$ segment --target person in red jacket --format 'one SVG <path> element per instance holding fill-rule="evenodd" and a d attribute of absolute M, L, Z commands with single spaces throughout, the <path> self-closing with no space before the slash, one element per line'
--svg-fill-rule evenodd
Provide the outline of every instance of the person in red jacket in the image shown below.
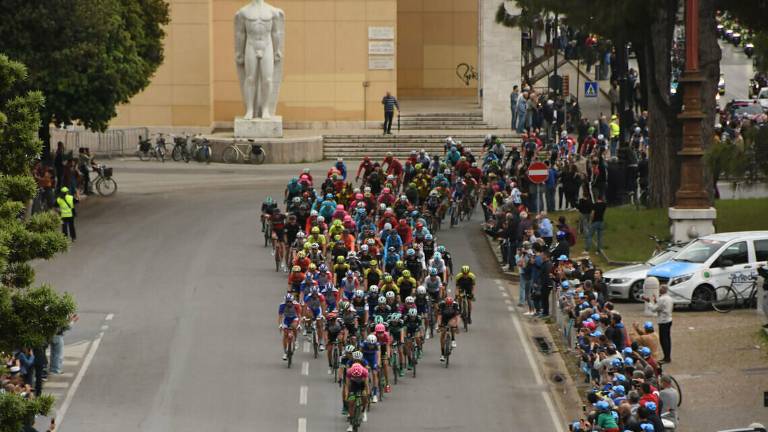
<path fill-rule="evenodd" d="M 388 153 L 384 160 L 382 164 L 382 169 L 386 168 L 386 174 L 395 176 L 399 184 L 401 182 L 403 173 L 403 167 L 401 162 L 390 153 Z"/>
<path fill-rule="evenodd" d="M 402 241 L 403 245 L 407 245 L 411 244 L 413 240 L 412 235 L 412 229 L 408 223 L 406 219 L 400 219 L 397 226 L 396 230 L 400 237 Z"/>
<path fill-rule="evenodd" d="M 373 164 L 368 156 L 364 156 L 364 157 L 359 166 L 357 171 L 355 181 L 359 181 L 361 174 L 364 181 L 373 170 L 374 165 Z"/>

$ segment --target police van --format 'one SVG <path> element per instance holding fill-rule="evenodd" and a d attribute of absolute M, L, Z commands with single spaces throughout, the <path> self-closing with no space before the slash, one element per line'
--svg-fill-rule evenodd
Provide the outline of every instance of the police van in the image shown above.
<path fill-rule="evenodd" d="M 752 279 L 757 276 L 757 268 L 765 265 L 768 260 L 768 231 L 747 231 L 743 232 L 721 233 L 701 237 L 689 243 L 671 260 L 651 268 L 646 275 L 656 277 L 660 283 L 668 285 L 668 291 L 675 304 L 690 305 L 692 309 L 702 310 L 710 307 L 717 287 L 734 284 L 734 288 L 741 294 L 746 295 L 751 286 Z"/>

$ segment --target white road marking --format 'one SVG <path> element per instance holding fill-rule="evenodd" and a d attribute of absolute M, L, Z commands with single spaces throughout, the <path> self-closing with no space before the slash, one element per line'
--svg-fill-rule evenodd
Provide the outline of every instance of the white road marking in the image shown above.
<path fill-rule="evenodd" d="M 311 344 L 307 341 L 305 341 L 303 347 L 304 354 L 305 353 L 309 353 L 310 351 Z"/>
<path fill-rule="evenodd" d="M 65 416 L 71 404 L 75 394 L 81 383 L 83 378 L 93 359 L 99 347 L 104 335 L 104 332 L 100 332 L 96 339 L 92 343 L 84 359 L 83 364 L 72 383 L 62 404 L 56 415 L 56 424 L 60 426 L 63 422 Z"/>
<path fill-rule="evenodd" d="M 511 300 L 507 298 L 506 300 L 505 298 L 505 304 L 510 305 L 512 304 L 512 301 Z"/>
<path fill-rule="evenodd" d="M 65 381 L 49 381 L 44 384 L 45 389 L 46 388 L 57 389 L 65 389 L 69 387 L 69 383 Z"/>
<path fill-rule="evenodd" d="M 304 385 L 300 387 L 299 405 L 306 406 L 307 404 L 308 390 L 308 386 Z"/>
<path fill-rule="evenodd" d="M 509 295 L 506 291 L 502 291 L 504 292 L 501 292 L 502 297 L 509 297 Z"/>
<path fill-rule="evenodd" d="M 521 325 L 516 314 L 512 314 L 511 317 L 513 324 L 520 340 L 529 363 L 529 365 L 533 372 L 536 384 L 541 386 L 544 382 L 540 372 L 532 351 L 530 347 L 530 343 L 526 337 Z M 564 430 L 562 426 L 563 422 L 559 420 L 559 415 L 555 408 L 548 391 L 542 391 L 542 395 L 547 406 L 551 418 L 553 422 L 554 430 L 558 432 L 563 432 Z"/>
<path fill-rule="evenodd" d="M 79 360 L 63 360 L 62 364 L 64 365 L 62 366 L 76 366 L 80 363 Z"/>
<path fill-rule="evenodd" d="M 303 361 L 302 364 L 301 374 L 304 376 L 308 376 L 309 374 L 309 362 L 307 361 Z"/>
<path fill-rule="evenodd" d="M 500 292 L 504 292 L 505 288 L 504 287 L 499 285 L 499 286 L 496 287 L 498 288 Z"/>
<path fill-rule="evenodd" d="M 102 325 L 101 328 L 102 331 L 106 331 L 109 328 L 108 325 Z"/>
<path fill-rule="evenodd" d="M 515 310 L 513 306 L 509 305 L 508 304 L 507 308 L 509 312 L 513 312 Z"/>
<path fill-rule="evenodd" d="M 113 319 L 114 315 L 115 314 L 112 313 L 108 314 L 105 318 L 106 321 L 111 321 Z"/>
<path fill-rule="evenodd" d="M 306 432 L 307 428 L 307 422 L 306 418 L 299 418 L 298 421 L 298 426 L 297 431 L 300 432 Z"/>
<path fill-rule="evenodd" d="M 502 285 L 503 283 L 503 281 L 498 279 L 496 279 L 495 282 L 497 285 Z"/>

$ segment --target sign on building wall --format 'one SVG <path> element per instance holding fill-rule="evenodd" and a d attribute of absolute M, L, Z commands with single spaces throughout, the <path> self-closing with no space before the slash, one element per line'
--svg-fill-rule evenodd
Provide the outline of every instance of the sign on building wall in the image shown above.
<path fill-rule="evenodd" d="M 387 26 L 383 27 L 372 26 L 368 28 L 368 40 L 394 40 L 394 27 Z"/>
<path fill-rule="evenodd" d="M 369 56 L 369 64 L 368 68 L 371 70 L 390 70 L 394 69 L 394 56 Z"/>
<path fill-rule="evenodd" d="M 394 54 L 395 50 L 394 45 L 394 41 L 369 41 L 369 54 L 380 55 L 390 55 Z"/>

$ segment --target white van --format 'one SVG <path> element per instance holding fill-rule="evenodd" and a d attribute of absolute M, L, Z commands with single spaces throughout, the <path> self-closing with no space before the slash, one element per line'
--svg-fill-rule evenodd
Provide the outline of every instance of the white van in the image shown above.
<path fill-rule="evenodd" d="M 668 286 L 670 295 L 675 304 L 683 304 L 699 310 L 709 308 L 713 299 L 715 288 L 730 285 L 735 282 L 734 288 L 744 293 L 750 288 L 751 280 L 757 274 L 756 269 L 760 266 L 764 266 L 768 260 L 768 231 L 737 232 L 713 234 L 696 239 L 683 248 L 673 259 L 650 269 L 647 275 L 656 277 L 659 282 Z"/>

